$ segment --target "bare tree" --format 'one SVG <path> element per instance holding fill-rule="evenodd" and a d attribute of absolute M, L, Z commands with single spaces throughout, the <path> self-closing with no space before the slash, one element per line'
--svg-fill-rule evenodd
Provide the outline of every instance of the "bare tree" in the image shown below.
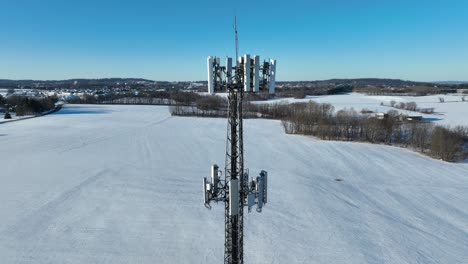
<path fill-rule="evenodd" d="M 417 106 L 416 102 L 410 102 L 406 103 L 406 110 L 411 111 L 415 111 L 417 110 Z"/>
<path fill-rule="evenodd" d="M 394 118 L 396 118 L 400 115 L 398 111 L 396 110 L 389 110 L 387 113 L 389 117 Z"/>
<path fill-rule="evenodd" d="M 202 110 L 218 110 L 225 104 L 225 100 L 222 98 L 218 96 L 203 96 L 196 100 L 197 107 Z"/>
<path fill-rule="evenodd" d="M 15 89 L 13 88 L 8 88 L 7 91 L 7 95 L 11 95 L 15 93 Z"/>
<path fill-rule="evenodd" d="M 433 125 L 429 123 L 411 123 L 411 125 L 410 144 L 421 152 L 424 153 L 427 148 L 429 147 L 430 139 L 430 133 L 433 129 Z"/>
<path fill-rule="evenodd" d="M 396 106 L 397 108 L 404 109 L 406 108 L 406 104 L 403 102 L 399 102 Z"/>
<path fill-rule="evenodd" d="M 455 161 L 459 155 L 463 154 L 463 145 L 464 143 L 462 138 L 455 132 L 446 127 L 436 126 L 432 134 L 431 141 L 431 150 L 433 155 L 446 161 Z"/>

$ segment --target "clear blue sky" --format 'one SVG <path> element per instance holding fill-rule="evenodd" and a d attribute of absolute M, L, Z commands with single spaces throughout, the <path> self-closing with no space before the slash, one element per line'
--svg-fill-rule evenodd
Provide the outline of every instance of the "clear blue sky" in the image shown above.
<path fill-rule="evenodd" d="M 278 80 L 309 80 L 335 78 L 384 77 L 423 81 L 454 80 L 468 80 L 468 0 L 425 1 L 349 0 L 298 1 L 294 0 L 218 1 L 205 0 L 193 1 L 174 0 L 170 1 L 144 0 L 120 1 L 78 0 L 0 0 L 0 78 L 17 79 L 54 79 L 120 77 L 138 77 L 156 80 L 205 80 L 207 55 L 234 56 L 233 17 L 237 12 L 240 44 L 240 53 L 259 54 L 262 58 L 275 57 L 278 61 Z"/>

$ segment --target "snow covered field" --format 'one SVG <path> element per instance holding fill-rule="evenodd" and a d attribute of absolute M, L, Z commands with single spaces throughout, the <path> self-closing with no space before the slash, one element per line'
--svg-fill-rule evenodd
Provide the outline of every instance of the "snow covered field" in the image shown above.
<path fill-rule="evenodd" d="M 224 229 L 222 204 L 214 205 L 210 212 L 202 205 L 202 178 L 209 175 L 211 163 L 224 164 L 226 121 L 222 119 L 170 117 L 167 107 L 143 106 L 102 106 L 68 105 L 59 112 L 43 117 L 0 125 L 0 263 L 221 263 L 223 256 Z M 279 121 L 263 120 L 247 120 L 245 126 L 246 165 L 252 175 L 265 168 L 269 173 L 269 202 L 262 213 L 247 214 L 245 224 L 245 263 L 468 263 L 468 164 L 452 164 L 435 160 L 407 150 L 393 147 L 360 143 L 320 141 L 298 135 L 285 135 Z"/>
<path fill-rule="evenodd" d="M 449 125 L 453 126 L 460 125 L 468 126 L 468 96 L 466 96 L 466 102 L 462 102 L 462 95 L 443 95 L 421 96 L 369 96 L 357 93 L 350 93 L 352 94 L 340 95 L 316 96 L 308 96 L 304 99 L 285 98 L 272 100 L 258 103 L 287 102 L 306 102 L 311 100 L 320 103 L 329 103 L 333 105 L 336 111 L 346 108 L 353 108 L 358 111 L 365 109 L 378 112 L 387 112 L 390 110 L 397 110 L 404 114 L 410 114 L 421 115 L 425 118 L 441 125 Z M 389 106 L 391 101 L 400 102 L 416 102 L 419 108 L 435 108 L 435 114 L 424 114 L 393 108 Z M 445 102 L 440 104 L 439 97 L 444 98 Z M 380 105 L 384 101 L 384 106 Z"/>

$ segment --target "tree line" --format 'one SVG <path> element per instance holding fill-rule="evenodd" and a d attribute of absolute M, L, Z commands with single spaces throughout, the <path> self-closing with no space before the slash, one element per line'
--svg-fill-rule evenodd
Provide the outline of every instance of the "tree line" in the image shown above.
<path fill-rule="evenodd" d="M 296 87 L 278 87 L 276 91 L 276 97 L 292 97 L 298 99 L 302 99 L 308 96 L 330 95 L 350 93 L 354 90 L 354 86 L 350 85 L 346 85 L 328 85 L 320 87 L 294 86 Z"/>
<path fill-rule="evenodd" d="M 427 122 L 408 122 L 400 119 L 397 111 L 391 111 L 383 118 L 360 115 L 355 109 L 345 109 L 335 112 L 333 105 L 325 103 L 323 104 L 310 101 L 306 103 L 278 104 L 250 105 L 249 111 L 258 111 L 263 117 L 280 119 L 287 134 L 295 134 L 312 135 L 324 140 L 335 140 L 356 141 L 394 145 L 411 148 L 432 157 L 452 162 L 465 159 L 468 155 L 467 147 L 468 139 L 468 127 L 459 126 L 452 128 Z"/>
<path fill-rule="evenodd" d="M 188 116 L 211 117 L 226 117 L 227 113 L 227 99 L 214 95 L 201 96 L 197 94 L 199 96 L 196 98 L 192 98 L 195 100 L 188 100 L 184 99 L 187 95 L 182 96 L 179 100 L 173 100 L 176 102 L 170 107 L 170 111 L 172 115 L 183 116 Z"/>
<path fill-rule="evenodd" d="M 73 104 L 131 104 L 154 105 L 188 105 L 196 103 L 196 101 L 203 97 L 197 93 L 193 92 L 188 92 L 180 90 L 170 91 L 159 91 L 145 90 L 137 93 L 133 92 L 117 93 L 106 93 L 86 94 L 80 97 L 67 99 L 67 102 Z"/>
<path fill-rule="evenodd" d="M 55 104 L 58 100 L 57 97 L 36 97 L 38 98 L 33 97 L 15 96 L 11 96 L 6 98 L 1 97 L 0 99 L 1 105 L 7 106 L 10 112 L 15 112 L 16 116 L 35 115 L 51 110 L 55 108 Z"/>

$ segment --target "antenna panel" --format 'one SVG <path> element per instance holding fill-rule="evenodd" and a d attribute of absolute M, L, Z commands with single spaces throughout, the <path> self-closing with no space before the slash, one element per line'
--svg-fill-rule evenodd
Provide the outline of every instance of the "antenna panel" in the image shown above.
<path fill-rule="evenodd" d="M 211 182 L 213 185 L 213 194 L 216 195 L 217 193 L 217 189 L 219 180 L 218 175 L 218 167 L 215 163 L 215 165 L 212 165 L 211 170 Z"/>
<path fill-rule="evenodd" d="M 230 57 L 226 57 L 226 83 L 229 84 L 233 81 L 231 79 L 232 77 L 232 58 Z"/>
<path fill-rule="evenodd" d="M 207 188 L 207 181 L 206 176 L 203 181 L 203 186 L 204 200 L 204 204 L 208 204 L 209 202 L 209 200 Z"/>
<path fill-rule="evenodd" d="M 238 215 L 239 209 L 239 180 L 237 179 L 235 179 L 230 181 L 229 192 L 229 214 L 232 216 Z"/>
<path fill-rule="evenodd" d="M 270 72 L 269 89 L 269 94 L 274 94 L 275 92 L 275 88 L 276 70 L 276 60 L 272 59 L 270 61 Z"/>
<path fill-rule="evenodd" d="M 247 197 L 249 199 L 247 199 L 248 201 L 247 202 L 249 210 L 250 210 L 250 208 L 254 206 L 256 202 L 256 198 L 254 193 L 249 193 Z"/>
<path fill-rule="evenodd" d="M 257 212 L 261 212 L 263 206 L 264 190 L 264 186 L 263 179 L 261 177 L 257 177 L 258 190 L 258 194 L 257 198 L 258 198 Z"/>
<path fill-rule="evenodd" d="M 214 70 L 213 63 L 214 61 L 212 56 L 210 56 L 207 58 L 208 74 L 208 93 L 213 94 L 214 92 L 214 85 L 215 81 L 214 79 L 215 77 L 213 72 Z"/>
<path fill-rule="evenodd" d="M 268 177 L 268 173 L 266 171 L 262 171 L 261 173 L 263 180 L 263 188 L 264 186 L 263 195 L 263 201 L 265 205 L 267 202 L 267 189 L 268 183 L 267 179 Z"/>
<path fill-rule="evenodd" d="M 255 55 L 254 58 L 254 68 L 253 66 L 254 72 L 254 78 L 253 82 L 254 84 L 253 88 L 253 92 L 259 92 L 260 74 L 260 57 L 257 55 Z"/>
<path fill-rule="evenodd" d="M 244 91 L 249 92 L 251 92 L 251 64 L 250 55 L 246 54 L 244 56 Z"/>

